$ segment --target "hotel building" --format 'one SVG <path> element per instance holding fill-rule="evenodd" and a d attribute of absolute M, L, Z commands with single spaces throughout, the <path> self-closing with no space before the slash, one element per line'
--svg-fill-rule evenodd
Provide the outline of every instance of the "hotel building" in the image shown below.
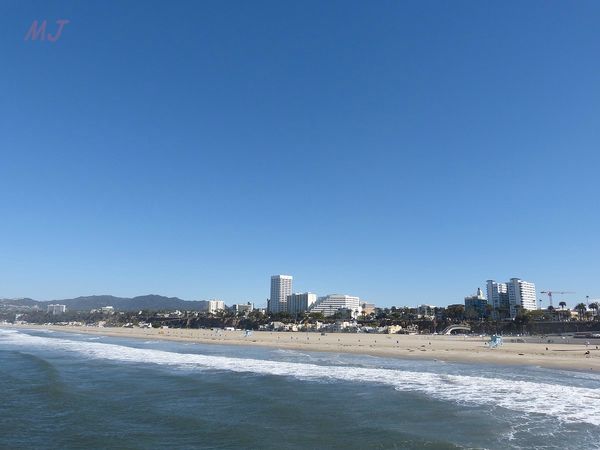
<path fill-rule="evenodd" d="M 295 293 L 287 296 L 287 312 L 293 315 L 300 314 L 305 312 L 309 310 L 312 305 L 317 301 L 317 295 L 313 293 L 308 292 L 306 293 Z"/>
<path fill-rule="evenodd" d="M 518 309 L 533 310 L 537 309 L 535 285 L 534 283 L 524 281 L 518 278 L 513 278 L 507 283 L 498 283 L 493 280 L 487 280 L 487 290 L 488 300 L 494 309 L 496 318 L 499 311 L 501 319 L 503 315 L 514 319 L 517 315 Z"/>
<path fill-rule="evenodd" d="M 292 294 L 292 285 L 293 277 L 289 275 L 273 275 L 271 278 L 271 284 L 270 297 L 268 303 L 268 311 L 272 313 L 287 312 L 287 297 Z"/>
<path fill-rule="evenodd" d="M 493 280 L 487 280 L 487 297 L 489 301 L 493 308 L 497 309 L 508 308 L 508 287 L 506 283 L 498 283 Z"/>
<path fill-rule="evenodd" d="M 508 283 L 508 289 L 509 305 L 512 318 L 516 317 L 518 308 L 521 308 L 527 310 L 534 310 L 538 309 L 536 297 L 535 283 L 527 282 L 517 278 L 512 278 Z"/>
<path fill-rule="evenodd" d="M 356 318 L 361 312 L 360 299 L 359 297 L 337 294 L 333 294 L 324 297 L 320 297 L 310 310 L 310 312 L 321 312 L 325 316 L 331 316 L 340 311 L 349 311 L 352 318 Z"/>

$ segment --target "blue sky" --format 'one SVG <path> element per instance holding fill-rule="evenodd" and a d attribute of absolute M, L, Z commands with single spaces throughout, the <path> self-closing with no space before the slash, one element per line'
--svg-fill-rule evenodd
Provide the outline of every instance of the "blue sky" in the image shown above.
<path fill-rule="evenodd" d="M 541 289 L 576 290 L 569 303 L 600 295 L 599 226 L 600 108 L 600 4 L 596 2 L 363 1 L 52 2 L 10 1 L 1 4 L 0 147 L 0 297 L 62 298 L 94 294 L 135 295 L 154 293 L 190 299 L 220 298 L 229 303 L 248 300 L 265 304 L 271 273 L 294 274 L 294 291 L 353 294 L 383 306 L 457 303 L 489 279 L 525 278 Z M 58 42 L 23 40 L 34 19 L 50 21 L 69 19 Z"/>

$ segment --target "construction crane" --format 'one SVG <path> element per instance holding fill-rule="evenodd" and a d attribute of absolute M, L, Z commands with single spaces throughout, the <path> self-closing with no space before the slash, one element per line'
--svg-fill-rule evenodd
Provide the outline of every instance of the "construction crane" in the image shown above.
<path fill-rule="evenodd" d="M 540 291 L 540 293 L 549 295 L 548 296 L 549 302 L 549 306 L 552 306 L 553 308 L 553 297 L 551 297 L 555 294 L 561 295 L 566 294 L 573 294 L 576 292 L 568 291 L 552 291 L 548 290 L 546 291 Z"/>

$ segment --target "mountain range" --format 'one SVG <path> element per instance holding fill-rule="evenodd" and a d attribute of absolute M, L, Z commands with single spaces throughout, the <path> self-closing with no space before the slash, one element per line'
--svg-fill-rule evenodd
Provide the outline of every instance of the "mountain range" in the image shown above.
<path fill-rule="evenodd" d="M 0 299 L 0 305 L 22 307 L 38 307 L 45 310 L 48 304 L 65 304 L 68 310 L 83 311 L 108 306 L 113 306 L 115 310 L 124 311 L 155 310 L 189 310 L 197 311 L 206 309 L 208 301 L 188 301 L 175 297 L 169 297 L 158 295 L 150 295 L 138 296 L 131 298 L 121 297 L 117 297 L 110 295 L 95 295 L 91 296 L 85 296 L 69 299 L 64 299 L 48 301 L 38 301 L 30 298 L 10 299 Z"/>

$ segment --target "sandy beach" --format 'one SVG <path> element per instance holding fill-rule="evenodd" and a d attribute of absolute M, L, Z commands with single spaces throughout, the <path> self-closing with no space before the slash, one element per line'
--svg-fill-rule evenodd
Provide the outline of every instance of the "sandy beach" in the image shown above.
<path fill-rule="evenodd" d="M 564 340 L 556 337 L 540 338 L 535 342 L 514 342 L 517 338 L 505 337 L 502 347 L 491 349 L 487 346 L 488 337 L 423 335 L 389 335 L 385 334 L 315 333 L 287 332 L 253 332 L 247 337 L 243 331 L 232 331 L 201 329 L 166 329 L 110 328 L 38 325 L 10 326 L 13 327 L 52 330 L 56 331 L 130 338 L 169 340 L 208 344 L 253 345 L 290 349 L 325 352 L 339 352 L 403 358 L 417 358 L 446 361 L 511 365 L 528 365 L 569 370 L 600 371 L 600 342 L 592 340 L 587 348 L 585 339 L 576 339 Z M 548 343 L 548 338 L 554 342 Z"/>

